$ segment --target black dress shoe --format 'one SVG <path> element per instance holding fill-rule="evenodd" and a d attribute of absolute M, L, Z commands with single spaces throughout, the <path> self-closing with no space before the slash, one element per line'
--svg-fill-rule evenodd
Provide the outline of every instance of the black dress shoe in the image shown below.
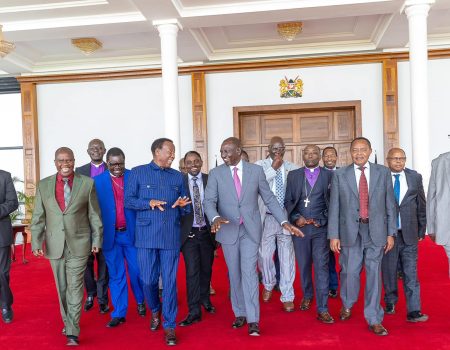
<path fill-rule="evenodd" d="M 240 316 L 238 318 L 237 316 L 232 325 L 232 328 L 236 329 L 242 327 L 246 324 L 246 317 Z"/>
<path fill-rule="evenodd" d="M 425 322 L 429 319 L 428 315 L 424 314 L 423 314 L 419 311 L 414 311 L 407 314 L 407 321 L 410 322 L 416 323 L 417 322 Z"/>
<path fill-rule="evenodd" d="M 156 313 L 152 313 L 150 321 L 150 328 L 152 331 L 156 331 L 159 328 L 160 324 L 160 312 L 154 312 Z"/>
<path fill-rule="evenodd" d="M 108 324 L 105 326 L 109 328 L 120 326 L 118 325 L 125 323 L 126 321 L 125 317 L 121 317 L 119 318 L 112 318 Z"/>
<path fill-rule="evenodd" d="M 385 312 L 387 314 L 395 314 L 395 305 L 391 303 L 386 303 Z"/>
<path fill-rule="evenodd" d="M 249 323 L 248 326 L 248 332 L 250 336 L 258 336 L 260 335 L 259 324 L 255 322 L 256 323 Z"/>
<path fill-rule="evenodd" d="M 189 326 L 195 323 L 197 323 L 201 321 L 201 316 L 199 315 L 194 315 L 188 314 L 188 315 L 184 320 L 179 323 L 179 326 Z"/>
<path fill-rule="evenodd" d="M 205 310 L 206 311 L 211 314 L 214 314 L 216 311 L 215 307 L 210 303 L 204 303 L 203 306 Z"/>
<path fill-rule="evenodd" d="M 67 336 L 67 341 L 66 345 L 69 346 L 78 346 L 79 344 L 79 342 L 78 337 L 74 336 Z"/>
<path fill-rule="evenodd" d="M 3 308 L 2 311 L 2 319 L 4 323 L 11 323 L 13 319 L 13 312 L 12 308 L 8 307 L 10 308 Z"/>
<path fill-rule="evenodd" d="M 109 304 L 100 304 L 99 307 L 99 312 L 103 314 L 108 313 L 110 310 L 109 306 L 107 305 Z"/>
<path fill-rule="evenodd" d="M 94 303 L 94 297 L 92 296 L 88 296 L 85 302 L 84 309 L 85 311 L 89 311 L 93 307 Z"/>
<path fill-rule="evenodd" d="M 137 309 L 138 315 L 144 317 L 146 314 L 146 307 L 145 303 L 141 303 L 137 305 Z"/>
<path fill-rule="evenodd" d="M 169 328 L 164 330 L 165 336 L 164 334 L 166 344 L 170 346 L 176 345 L 177 344 L 177 340 L 175 332 L 175 329 L 171 328 Z"/>

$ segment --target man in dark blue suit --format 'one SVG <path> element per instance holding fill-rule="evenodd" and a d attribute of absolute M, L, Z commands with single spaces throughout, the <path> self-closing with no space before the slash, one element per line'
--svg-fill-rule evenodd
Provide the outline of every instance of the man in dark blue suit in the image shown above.
<path fill-rule="evenodd" d="M 135 245 L 138 251 L 138 261 L 144 286 L 144 292 L 147 303 L 152 312 L 150 328 L 153 332 L 159 328 L 161 308 L 164 319 L 165 340 L 168 345 L 174 345 L 178 342 L 175 333 L 177 306 L 176 276 L 180 252 L 180 218 L 191 210 L 186 206 L 191 203 L 188 197 L 182 174 L 178 171 L 170 168 L 175 157 L 175 147 L 172 141 L 166 138 L 161 138 L 154 141 L 151 147 L 153 158 L 151 163 L 133 168 L 130 174 L 129 180 L 125 190 L 125 207 L 136 211 L 136 218 Z M 162 308 L 158 292 L 158 280 L 161 273 L 163 283 Z"/>
<path fill-rule="evenodd" d="M 115 327 L 125 322 L 125 318 L 128 307 L 128 288 L 126 270 L 128 270 L 131 287 L 136 300 L 139 315 L 145 316 L 146 311 L 143 290 L 137 260 L 137 251 L 134 246 L 135 236 L 135 224 L 136 216 L 135 211 L 124 208 L 124 189 L 128 181 L 130 171 L 125 168 L 125 156 L 122 150 L 118 148 L 111 148 L 108 152 L 106 157 L 108 170 L 94 178 L 95 185 L 102 216 L 104 230 L 103 251 L 109 271 L 109 285 L 114 309 L 111 315 L 112 319 L 106 327 Z M 125 260 L 127 265 L 125 269 Z"/>

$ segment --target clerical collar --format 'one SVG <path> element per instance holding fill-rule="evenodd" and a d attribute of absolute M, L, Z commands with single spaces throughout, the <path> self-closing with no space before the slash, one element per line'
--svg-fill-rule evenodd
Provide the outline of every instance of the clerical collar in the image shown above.
<path fill-rule="evenodd" d="M 109 171 L 110 176 L 116 178 L 120 178 L 124 176 L 124 172 L 121 176 L 116 176 L 114 175 L 110 172 Z"/>
<path fill-rule="evenodd" d="M 91 165 L 97 168 L 99 168 L 103 166 L 105 164 L 103 162 L 99 164 L 98 165 L 93 163 L 92 161 L 91 164 Z"/>
<path fill-rule="evenodd" d="M 312 173 L 315 172 L 317 168 L 318 170 L 319 166 L 314 167 L 316 168 L 310 168 L 306 167 L 304 168 L 308 170 Z"/>

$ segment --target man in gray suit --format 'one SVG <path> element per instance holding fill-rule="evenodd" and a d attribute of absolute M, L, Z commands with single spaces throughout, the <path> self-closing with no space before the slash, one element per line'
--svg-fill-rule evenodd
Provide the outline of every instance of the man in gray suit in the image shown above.
<path fill-rule="evenodd" d="M 449 178 L 450 168 L 450 151 L 441 155 L 432 161 L 432 167 L 430 179 L 427 196 L 428 196 L 426 212 L 427 216 L 427 222 L 428 234 L 435 243 L 444 247 L 449 261 L 449 279 L 450 277 L 450 192 L 450 182 Z"/>
<path fill-rule="evenodd" d="M 377 335 L 383 336 L 389 334 L 381 323 L 383 319 L 384 313 L 380 305 L 381 291 L 381 264 L 383 252 L 387 253 L 394 246 L 394 237 L 397 231 L 396 222 L 395 201 L 390 171 L 386 167 L 368 162 L 369 157 L 372 151 L 370 141 L 362 136 L 353 140 L 350 147 L 353 164 L 336 170 L 332 180 L 328 222 L 328 237 L 330 241 L 330 247 L 335 253 L 340 253 L 341 279 L 341 290 L 340 294 L 343 304 L 340 313 L 340 320 L 348 320 L 351 315 L 351 309 L 357 300 L 360 287 L 360 274 L 364 263 L 366 276 L 364 315 L 369 325 L 369 329 Z"/>
<path fill-rule="evenodd" d="M 405 168 L 406 158 L 405 152 L 399 148 L 392 148 L 388 153 L 387 160 L 391 173 L 397 212 L 397 235 L 394 248 L 383 257 L 382 264 L 382 276 L 385 293 L 384 299 L 386 304 L 385 313 L 390 314 L 395 314 L 395 305 L 398 300 L 397 267 L 399 258 L 403 267 L 403 280 L 407 306 L 407 322 L 424 322 L 428 320 L 428 316 L 421 313 L 420 286 L 417 275 L 418 242 L 424 238 L 426 227 L 426 203 L 422 180 L 422 176 L 413 170 Z"/>
<path fill-rule="evenodd" d="M 295 269 L 294 248 L 292 238 L 290 232 L 283 229 L 276 220 L 260 198 L 259 205 L 264 229 L 259 250 L 259 265 L 262 275 L 262 282 L 264 286 L 262 297 L 264 302 L 268 302 L 272 296 L 272 292 L 277 282 L 274 255 L 275 249 L 277 249 L 280 265 L 280 280 L 279 284 L 281 292 L 281 301 L 286 312 L 290 312 L 294 311 L 294 290 L 293 285 L 295 277 Z M 285 152 L 285 143 L 281 137 L 276 136 L 272 138 L 268 147 L 269 156 L 265 159 L 257 161 L 255 164 L 262 166 L 267 181 L 271 190 L 275 194 L 280 205 L 284 208 L 284 201 L 286 189 L 287 177 L 290 171 L 298 169 L 298 166 L 283 159 Z"/>
<path fill-rule="evenodd" d="M 233 328 L 240 328 L 248 322 L 249 335 L 256 336 L 260 335 L 259 326 L 259 304 L 258 281 L 256 270 L 257 255 L 262 233 L 262 225 L 258 205 L 259 194 L 277 222 L 292 234 L 302 236 L 301 231 L 287 222 L 287 218 L 266 180 L 262 167 L 242 161 L 241 156 L 241 143 L 239 139 L 231 137 L 223 141 L 220 151 L 224 164 L 215 168 L 210 172 L 204 198 L 204 210 L 211 223 L 211 231 L 216 234 L 216 240 L 221 243 L 229 272 L 232 306 L 236 318 L 232 325 Z"/>
<path fill-rule="evenodd" d="M 9 215 L 18 208 L 18 201 L 15 189 L 10 173 L 0 170 L 0 299 L 2 311 L 2 318 L 5 323 L 10 323 L 13 319 L 13 312 L 11 307 L 13 302 L 13 295 L 9 285 L 11 260 L 10 255 L 13 242 L 11 220 Z"/>

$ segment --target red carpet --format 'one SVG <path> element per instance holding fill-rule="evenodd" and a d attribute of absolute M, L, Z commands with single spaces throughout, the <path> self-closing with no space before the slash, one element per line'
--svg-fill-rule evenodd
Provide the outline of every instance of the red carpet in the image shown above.
<path fill-rule="evenodd" d="M 278 293 L 274 293 L 272 301 L 261 306 L 261 337 L 248 337 L 246 327 L 236 330 L 230 329 L 233 318 L 230 303 L 227 297 L 228 285 L 224 260 L 220 250 L 214 266 L 213 285 L 218 294 L 211 299 L 218 312 L 214 315 L 204 314 L 202 322 L 186 328 L 177 327 L 180 349 L 234 349 L 338 349 L 433 349 L 450 349 L 450 282 L 448 275 L 446 256 L 442 248 L 434 245 L 428 239 L 420 244 L 419 273 L 422 290 L 423 312 L 430 316 L 430 320 L 423 324 L 407 324 L 404 298 L 402 293 L 397 309 L 397 315 L 385 316 L 384 325 L 391 332 L 389 336 L 382 338 L 369 333 L 362 312 L 363 303 L 362 293 L 350 320 L 345 322 L 339 321 L 332 325 L 321 324 L 315 318 L 315 310 L 304 312 L 298 311 L 288 314 L 282 311 Z M 65 337 L 61 335 L 62 325 L 52 273 L 47 260 L 34 258 L 28 250 L 29 264 L 22 265 L 19 251 L 18 262 L 13 263 L 11 271 L 11 283 L 15 299 L 14 307 L 15 317 L 13 323 L 6 325 L 0 321 L 0 349 L 60 349 L 65 347 Z M 113 330 L 104 327 L 111 317 L 99 314 L 97 303 L 92 311 L 82 313 L 80 347 L 88 349 L 166 349 L 162 331 L 149 332 L 149 315 L 144 319 L 137 315 L 135 302 L 131 300 L 127 323 Z M 185 316 L 187 311 L 185 294 L 184 265 L 181 261 L 179 273 L 179 320 Z M 341 304 L 339 299 L 330 299 L 330 311 L 337 320 Z M 301 297 L 298 279 L 296 279 L 296 307 Z"/>

